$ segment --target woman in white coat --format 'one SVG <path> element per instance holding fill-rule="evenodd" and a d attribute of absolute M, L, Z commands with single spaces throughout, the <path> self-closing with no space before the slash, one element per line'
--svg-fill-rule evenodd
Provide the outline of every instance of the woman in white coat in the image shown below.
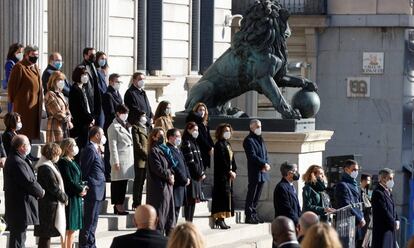
<path fill-rule="evenodd" d="M 128 180 L 134 179 L 134 160 L 133 156 L 134 152 L 133 147 L 133 142 L 130 125 L 127 121 L 129 109 L 123 104 L 116 107 L 116 116 L 108 129 L 108 135 L 110 156 L 111 172 L 111 201 L 114 206 L 114 213 L 120 215 L 125 215 L 129 213 L 124 210 L 124 203 L 127 184 Z"/>

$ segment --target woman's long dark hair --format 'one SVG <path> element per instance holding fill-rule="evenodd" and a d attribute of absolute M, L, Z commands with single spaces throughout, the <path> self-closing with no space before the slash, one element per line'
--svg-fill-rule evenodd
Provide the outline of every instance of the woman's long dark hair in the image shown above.
<path fill-rule="evenodd" d="M 7 60 L 12 60 L 10 59 L 16 58 L 15 55 L 16 52 L 20 49 L 24 47 L 22 44 L 18 43 L 12 43 L 14 44 L 10 45 L 7 55 Z"/>
<path fill-rule="evenodd" d="M 162 116 L 169 116 L 171 119 L 171 113 L 168 115 L 165 114 L 165 112 L 167 108 L 170 103 L 171 102 L 165 101 L 161 101 L 158 106 L 155 112 L 154 117 L 153 119 L 155 120 Z"/>
<path fill-rule="evenodd" d="M 188 130 L 190 130 L 194 128 L 194 127 L 198 125 L 194 122 L 189 122 L 187 123 L 186 124 L 186 125 L 184 129 L 182 138 L 185 139 L 190 139 L 188 138 L 192 137 L 191 133 L 188 132 Z"/>
<path fill-rule="evenodd" d="M 154 128 L 151 133 L 149 137 L 148 138 L 148 154 L 149 154 L 151 150 L 154 146 L 154 145 L 156 142 L 152 139 L 157 136 L 159 132 L 163 132 L 165 131 L 161 128 L 157 127 L 158 128 Z"/>

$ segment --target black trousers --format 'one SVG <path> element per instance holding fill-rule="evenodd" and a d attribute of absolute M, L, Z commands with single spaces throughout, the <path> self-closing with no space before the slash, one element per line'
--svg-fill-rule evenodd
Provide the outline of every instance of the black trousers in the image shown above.
<path fill-rule="evenodd" d="M 185 220 L 188 222 L 192 222 L 193 220 L 195 209 L 195 203 L 193 204 L 188 204 L 184 206 L 184 210 Z"/>
<path fill-rule="evenodd" d="M 120 180 L 118 181 L 111 181 L 111 203 L 114 204 L 123 204 L 125 200 L 125 197 L 127 185 L 128 180 Z"/>
<path fill-rule="evenodd" d="M 146 177 L 146 168 L 139 168 L 136 166 L 134 166 L 135 178 L 134 177 L 133 190 L 133 207 L 137 207 L 140 205 L 141 205 L 142 200 L 142 196 L 143 188 Z"/>
<path fill-rule="evenodd" d="M 110 159 L 109 142 L 106 142 L 104 146 L 104 156 L 105 172 L 105 176 L 106 182 L 110 182 L 111 180 L 111 170 Z M 106 137 L 108 137 L 107 134 L 106 135 L 105 133 Z"/>
<path fill-rule="evenodd" d="M 175 216 L 176 224 L 178 222 L 180 210 L 181 208 L 181 206 L 177 207 L 175 207 Z"/>
<path fill-rule="evenodd" d="M 10 235 L 9 240 L 9 248 L 24 248 L 25 246 L 26 236 L 26 232 L 27 226 L 21 227 L 15 227 L 9 226 Z"/>
<path fill-rule="evenodd" d="M 39 237 L 38 246 L 38 248 L 50 248 L 50 238 L 48 237 Z"/>
<path fill-rule="evenodd" d="M 248 186 L 248 191 L 246 196 L 245 207 L 245 212 L 246 218 L 256 218 L 257 216 L 257 208 L 258 202 L 260 198 L 264 183 L 265 182 L 250 183 L 249 181 Z"/>

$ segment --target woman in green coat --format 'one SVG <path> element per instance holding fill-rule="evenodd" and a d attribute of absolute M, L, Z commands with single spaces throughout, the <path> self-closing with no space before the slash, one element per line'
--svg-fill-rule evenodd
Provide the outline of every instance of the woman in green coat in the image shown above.
<path fill-rule="evenodd" d="M 305 184 L 302 191 L 303 201 L 303 205 L 302 212 L 311 211 L 318 215 L 321 221 L 328 221 L 328 214 L 336 210 L 331 207 L 329 195 L 326 192 L 326 181 L 323 169 L 320 165 L 311 165 L 303 176 L 303 180 Z"/>
<path fill-rule="evenodd" d="M 79 150 L 78 146 L 73 138 L 66 138 L 61 143 L 62 154 L 61 158 L 58 162 L 58 166 L 62 176 L 64 183 L 66 193 L 68 196 L 68 204 L 66 207 L 66 226 L 65 248 L 71 248 L 73 244 L 74 240 L 74 234 L 76 230 L 80 230 L 83 226 L 82 196 L 85 196 L 88 188 L 82 183 L 82 179 L 80 167 L 74 160 L 74 157 L 78 154 Z"/>

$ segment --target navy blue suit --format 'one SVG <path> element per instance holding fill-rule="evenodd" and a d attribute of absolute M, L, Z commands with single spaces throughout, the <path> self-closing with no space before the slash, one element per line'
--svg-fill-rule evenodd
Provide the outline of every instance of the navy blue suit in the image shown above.
<path fill-rule="evenodd" d="M 284 216 L 290 218 L 297 226 L 301 212 L 300 206 L 297 194 L 293 186 L 283 177 L 280 182 L 275 186 L 273 198 L 275 211 L 275 218 L 279 216 Z"/>
<path fill-rule="evenodd" d="M 95 235 L 101 203 L 104 198 L 105 192 L 105 168 L 103 160 L 100 153 L 95 147 L 93 143 L 89 142 L 88 143 L 81 153 L 80 160 L 80 165 L 81 167 L 83 180 L 87 182 L 89 189 L 84 199 L 84 226 L 79 235 L 79 248 L 92 248 L 96 247 L 95 242 Z"/>
<path fill-rule="evenodd" d="M 247 219 L 253 219 L 257 218 L 257 210 L 256 210 L 263 186 L 264 183 L 269 180 L 269 173 L 261 171 L 268 162 L 268 157 L 267 150 L 262 137 L 250 132 L 248 136 L 244 140 L 243 145 L 245 152 L 248 164 L 248 190 L 245 203 L 245 214 Z"/>
<path fill-rule="evenodd" d="M 393 198 L 389 191 L 382 186 L 383 185 L 379 185 L 374 191 L 372 197 L 373 224 L 372 241 L 372 248 L 392 248 L 396 247 L 396 235 L 395 224 L 398 219 Z"/>

